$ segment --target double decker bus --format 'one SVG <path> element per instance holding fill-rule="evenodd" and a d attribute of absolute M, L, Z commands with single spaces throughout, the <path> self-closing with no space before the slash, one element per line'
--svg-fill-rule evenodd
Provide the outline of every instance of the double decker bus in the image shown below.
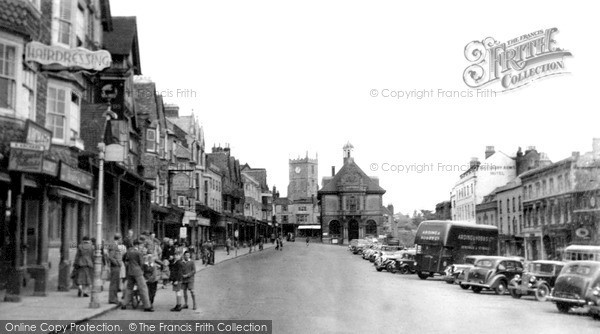
<path fill-rule="evenodd" d="M 466 256 L 473 255 L 498 255 L 498 228 L 494 226 L 454 221 L 444 221 L 432 220 L 421 222 L 418 228 L 415 236 L 416 258 L 415 268 L 419 278 L 424 279 L 431 277 L 435 274 L 439 274 L 443 275 L 446 267 L 455 263 L 464 263 Z"/>

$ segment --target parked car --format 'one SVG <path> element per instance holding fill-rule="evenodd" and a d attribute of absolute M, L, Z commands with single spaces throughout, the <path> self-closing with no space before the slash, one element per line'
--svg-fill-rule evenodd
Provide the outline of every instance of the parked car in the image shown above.
<path fill-rule="evenodd" d="M 538 301 L 545 301 L 554 285 L 559 274 L 566 263 L 561 261 L 552 261 L 538 260 L 530 263 L 526 266 L 526 270 L 521 277 L 521 275 L 516 275 L 509 283 L 508 288 L 512 297 L 517 299 L 525 295 L 533 294 Z"/>
<path fill-rule="evenodd" d="M 404 250 L 397 250 L 399 251 L 391 252 L 384 252 L 381 256 L 377 257 L 375 261 L 374 262 L 375 267 L 377 271 L 388 270 L 388 265 L 393 262 L 397 258 L 401 258 L 403 253 L 406 251 Z"/>
<path fill-rule="evenodd" d="M 407 249 L 402 252 L 400 256 L 393 259 L 387 266 L 387 270 L 392 273 L 398 272 L 401 274 L 413 274 L 416 272 L 415 267 L 415 263 L 416 249 Z"/>
<path fill-rule="evenodd" d="M 462 284 L 472 289 L 474 293 L 479 293 L 484 289 L 492 290 L 497 294 L 501 295 L 506 293 L 508 284 L 509 281 L 513 279 L 515 275 L 523 273 L 523 264 L 518 260 L 505 257 L 493 256 L 488 256 L 480 258 L 476 261 L 474 267 L 469 270 L 466 281 L 462 282 Z"/>
<path fill-rule="evenodd" d="M 557 309 L 562 313 L 568 313 L 571 308 L 588 306 L 590 312 L 596 319 L 600 319 L 600 262 L 596 261 L 575 261 L 566 263 L 557 279 L 555 285 L 547 299 L 552 302 L 556 303 Z"/>
<path fill-rule="evenodd" d="M 373 244 L 367 240 L 361 239 L 360 238 L 357 244 L 352 250 L 353 254 L 362 254 L 363 250 Z"/>
<path fill-rule="evenodd" d="M 378 258 L 384 255 L 388 255 L 403 249 L 403 247 L 401 246 L 396 246 L 384 245 L 379 249 L 377 249 L 371 254 L 369 259 L 371 262 L 375 262 Z"/>
<path fill-rule="evenodd" d="M 461 282 L 465 281 L 469 270 L 473 267 L 477 259 L 482 258 L 487 256 L 484 255 L 471 255 L 465 257 L 464 263 L 456 264 L 451 265 L 446 268 L 445 273 L 444 280 L 449 284 L 459 284 L 460 287 L 464 289 L 468 289 L 469 287 L 461 284 Z"/>

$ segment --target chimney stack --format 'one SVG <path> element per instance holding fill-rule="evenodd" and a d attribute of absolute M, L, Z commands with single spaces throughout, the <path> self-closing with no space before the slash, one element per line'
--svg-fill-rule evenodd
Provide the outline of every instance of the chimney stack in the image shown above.
<path fill-rule="evenodd" d="M 486 146 L 485 157 L 486 160 L 488 158 L 495 153 L 495 151 L 494 146 Z"/>
<path fill-rule="evenodd" d="M 335 175 L 335 166 L 331 166 L 332 176 L 333 178 Z"/>
<path fill-rule="evenodd" d="M 165 117 L 178 118 L 179 116 L 179 106 L 174 104 L 165 104 L 164 107 L 164 111 Z"/>
<path fill-rule="evenodd" d="M 478 166 L 479 164 L 478 158 L 476 157 L 472 157 L 470 163 L 470 167 L 473 168 L 474 166 Z"/>

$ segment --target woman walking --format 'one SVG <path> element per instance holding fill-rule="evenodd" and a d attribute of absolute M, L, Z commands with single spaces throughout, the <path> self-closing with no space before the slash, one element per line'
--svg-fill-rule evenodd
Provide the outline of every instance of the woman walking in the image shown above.
<path fill-rule="evenodd" d="M 75 279 L 75 283 L 78 287 L 78 297 L 89 297 L 89 290 L 92 283 L 93 271 L 93 258 L 94 248 L 88 236 L 84 236 L 82 242 L 78 247 L 74 262 L 75 272 L 76 270 Z"/>

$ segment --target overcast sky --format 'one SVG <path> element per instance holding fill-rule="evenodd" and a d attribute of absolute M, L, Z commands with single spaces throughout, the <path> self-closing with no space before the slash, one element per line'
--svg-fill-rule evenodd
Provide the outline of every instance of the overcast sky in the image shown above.
<path fill-rule="evenodd" d="M 194 112 L 203 126 L 208 152 L 214 144 L 228 144 L 240 162 L 267 169 L 269 186 L 275 185 L 285 195 L 288 182 L 288 158 L 319 155 L 319 177 L 330 175 L 333 164 L 338 171 L 342 163 L 342 147 L 348 140 L 355 146 L 354 159 L 366 173 L 380 178 L 380 185 L 386 189 L 384 204 L 393 203 L 397 211 L 410 214 L 415 209 L 434 209 L 436 203 L 449 199 L 449 192 L 461 173 L 440 171 L 437 164 L 467 164 L 472 156 L 482 159 L 487 144 L 513 157 L 518 147 L 535 146 L 553 161 L 565 158 L 573 151 L 590 152 L 593 137 L 600 137 L 598 102 L 600 45 L 597 41 L 600 28 L 592 2 L 514 1 L 491 2 L 471 1 L 285 1 L 111 0 L 112 16 L 137 16 L 142 73 L 156 82 L 168 102 L 179 104 L 184 115 Z M 463 72 L 469 63 L 464 56 L 464 48 L 470 41 L 493 37 L 501 43 L 539 29 L 559 28 L 555 38 L 557 46 L 573 53 L 564 63 L 569 74 L 538 80 L 524 88 L 488 98 L 437 98 L 437 91 L 469 91 L 463 80 Z M 436 97 L 421 99 L 400 99 L 381 97 L 385 89 L 392 91 L 434 90 Z M 391 165 L 434 165 L 433 172 L 383 172 L 385 162 Z M 190 91 L 189 96 L 177 96 L 177 89 Z M 380 93 L 376 98 L 370 95 L 374 88 Z M 377 164 L 377 170 L 372 172 L 370 164 Z"/>

